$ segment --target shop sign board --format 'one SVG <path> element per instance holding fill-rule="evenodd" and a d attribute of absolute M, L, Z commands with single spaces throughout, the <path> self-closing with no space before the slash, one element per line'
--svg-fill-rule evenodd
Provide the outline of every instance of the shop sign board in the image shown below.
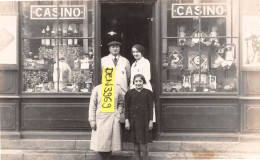
<path fill-rule="evenodd" d="M 211 4 L 213 3 L 209 3 L 205 4 L 199 4 L 201 5 L 195 4 L 172 4 L 171 12 L 172 14 L 172 18 L 189 18 L 198 16 L 205 17 L 223 17 L 227 15 L 227 9 L 226 4 L 221 3 L 215 4 L 217 3 Z"/>
<path fill-rule="evenodd" d="M 59 19 L 85 19 L 85 6 L 83 5 L 69 5 L 71 6 L 65 5 L 58 6 L 50 5 L 31 5 L 30 11 L 30 15 L 31 19 L 36 20 L 56 19 L 59 17 Z"/>

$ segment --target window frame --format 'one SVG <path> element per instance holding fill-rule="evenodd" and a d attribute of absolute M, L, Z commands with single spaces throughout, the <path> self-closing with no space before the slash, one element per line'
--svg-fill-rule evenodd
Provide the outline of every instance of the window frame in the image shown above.
<path fill-rule="evenodd" d="M 89 23 L 86 24 L 88 28 L 88 24 L 92 25 L 92 30 L 94 34 L 80 37 L 77 38 L 82 40 L 82 44 L 86 40 L 91 40 L 87 42 L 88 44 L 92 43 L 94 52 L 93 57 L 93 68 L 95 68 L 91 71 L 93 72 L 92 79 L 92 90 L 97 83 L 97 72 L 96 74 L 98 57 L 99 57 L 97 50 L 97 37 L 95 33 L 96 33 L 97 27 L 96 29 L 97 23 L 96 25 L 97 19 L 97 4 L 96 6 L 97 1 L 95 0 L 82 1 L 78 2 L 85 6 L 83 7 L 88 8 L 88 4 L 90 1 L 91 5 L 91 9 L 90 10 L 86 9 L 85 12 L 85 19 L 82 20 L 90 19 L 89 18 L 88 12 L 91 11 L 93 15 L 92 14 L 92 19 L 91 24 Z M 19 91 L 21 93 L 21 97 L 28 98 L 32 97 L 43 98 L 56 98 L 58 97 L 63 98 L 70 97 L 75 98 L 90 97 L 92 91 L 88 92 L 64 92 L 60 91 L 50 92 L 27 92 L 23 91 L 23 85 L 26 85 L 23 81 L 23 72 L 24 70 L 22 64 L 24 59 L 20 58 L 19 63 L 20 61 L 20 65 L 19 76 L 21 80 Z M 45 4 L 39 4 L 37 3 L 41 3 L 41 1 L 35 1 L 33 2 L 29 1 L 27 2 L 19 2 L 20 14 L 20 24 L 21 28 L 24 28 L 23 20 L 24 16 L 28 16 L 30 17 L 30 13 L 28 10 L 26 15 L 22 11 L 24 3 L 27 3 L 29 6 L 37 4 L 37 5 L 47 5 Z M 21 56 L 19 57 L 22 57 L 24 53 L 24 40 L 29 40 L 38 39 L 42 37 L 28 36 L 23 36 L 23 30 L 21 30 L 20 37 L 20 43 L 21 47 L 20 50 Z M 53 2 L 54 3 L 50 6 L 56 6 L 57 8 L 62 5 L 59 4 L 62 3 L 68 3 L 66 4 L 62 4 L 64 7 L 64 5 L 69 6 L 74 6 L 74 1 L 59 1 L 57 2 Z M 58 36 L 54 39 L 69 39 L 69 37 L 63 38 L 65 37 L 58 37 Z M 57 19 L 53 20 L 59 24 L 59 19 L 57 16 Z M 56 54 L 57 58 L 59 55 L 59 49 Z M 81 48 L 85 48 L 84 43 Z M 50 21 L 48 20 L 41 20 L 44 21 Z M 45 2 L 51 3 L 51 2 L 47 1 Z M 57 65 L 59 65 L 59 62 L 57 62 Z M 32 21 L 31 20 L 29 17 L 29 21 Z M 77 5 L 76 3 L 75 6 Z M 60 44 L 56 45 L 57 46 Z"/>
<path fill-rule="evenodd" d="M 236 98 L 240 92 L 241 88 L 239 84 L 240 84 L 240 72 L 239 74 L 240 68 L 240 50 L 239 52 L 240 47 L 239 16 L 235 16 L 235 15 L 239 15 L 239 5 L 237 2 L 236 4 L 234 0 L 227 0 L 225 3 L 227 4 L 226 27 L 226 29 L 229 22 L 230 26 L 230 35 L 221 36 L 217 36 L 220 38 L 231 39 L 232 44 L 235 44 L 235 51 L 236 61 L 235 59 L 236 72 L 235 70 L 236 77 L 231 79 L 236 79 L 236 91 L 232 92 L 217 92 L 219 91 L 213 92 L 193 92 L 191 91 L 187 92 L 183 91 L 177 92 L 165 92 L 163 89 L 163 84 L 164 80 L 162 75 L 164 70 L 163 65 L 164 60 L 163 57 L 164 56 L 168 54 L 169 47 L 168 42 L 170 40 L 176 39 L 176 40 L 181 37 L 175 36 L 177 37 L 172 37 L 168 36 L 167 27 L 169 17 L 164 15 L 168 15 L 168 7 L 169 9 L 168 3 L 171 1 L 169 0 L 165 1 L 160 1 L 160 16 L 161 20 L 160 29 L 160 56 L 159 63 L 161 72 L 160 75 L 159 81 L 160 85 L 159 84 L 160 97 L 163 98 L 171 97 L 171 98 L 183 96 L 189 96 L 189 98 L 198 97 L 204 97 L 206 96 L 210 98 L 211 97 L 215 98 L 220 97 L 227 96 L 231 98 Z M 200 21 L 204 18 L 199 15 L 199 17 Z M 200 23 L 199 28 L 200 30 L 201 28 L 201 22 L 198 23 Z M 164 48 L 167 48 L 167 51 L 165 52 Z M 176 4 L 182 4 L 177 2 L 176 2 Z M 165 8 L 167 8 L 167 11 L 165 11 Z M 208 61 L 208 65 L 211 65 L 210 64 Z M 167 29 L 164 31 L 165 27 Z M 201 52 L 198 54 L 201 55 Z M 210 59 L 210 56 L 207 57 Z M 199 3 L 199 5 L 201 4 L 203 3 Z M 210 70 L 210 66 L 209 66 L 209 70 Z M 166 43 L 163 42 L 167 41 Z M 165 46 L 163 45 L 168 44 Z M 189 36 L 185 37 L 186 38 Z M 209 73 L 208 76 L 210 75 Z"/>

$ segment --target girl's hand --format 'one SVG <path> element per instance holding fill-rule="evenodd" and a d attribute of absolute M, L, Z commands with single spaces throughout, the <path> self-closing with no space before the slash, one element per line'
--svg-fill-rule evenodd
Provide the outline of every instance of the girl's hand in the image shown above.
<path fill-rule="evenodd" d="M 125 122 L 125 128 L 128 130 L 130 130 L 130 124 L 128 119 L 126 119 Z"/>
<path fill-rule="evenodd" d="M 149 122 L 149 130 L 152 130 L 153 128 L 153 121 L 151 119 Z"/>

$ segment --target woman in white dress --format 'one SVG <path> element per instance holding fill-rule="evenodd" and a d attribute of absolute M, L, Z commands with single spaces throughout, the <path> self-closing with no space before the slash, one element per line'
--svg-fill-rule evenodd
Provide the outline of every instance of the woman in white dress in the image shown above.
<path fill-rule="evenodd" d="M 150 82 L 151 76 L 150 62 L 145 58 L 143 57 L 145 53 L 145 48 L 141 45 L 137 44 L 132 47 L 132 53 L 134 57 L 137 60 L 132 64 L 131 69 L 131 74 L 130 89 L 136 88 L 135 87 L 133 83 L 133 79 L 136 74 L 141 74 L 145 77 L 146 83 L 143 87 L 152 91 L 152 87 Z"/>
<path fill-rule="evenodd" d="M 145 88 L 151 91 L 153 91 L 152 88 L 150 81 L 151 77 L 151 73 L 150 62 L 145 57 L 144 59 L 145 49 L 142 45 L 136 44 L 132 47 L 132 53 L 134 57 L 137 60 L 132 64 L 131 69 L 130 87 L 130 89 L 136 88 L 133 82 L 134 76 L 137 74 L 142 74 L 145 78 L 146 82 L 147 83 L 143 85 L 143 88 Z M 155 108 L 155 104 L 153 104 L 153 122 L 156 122 Z"/>

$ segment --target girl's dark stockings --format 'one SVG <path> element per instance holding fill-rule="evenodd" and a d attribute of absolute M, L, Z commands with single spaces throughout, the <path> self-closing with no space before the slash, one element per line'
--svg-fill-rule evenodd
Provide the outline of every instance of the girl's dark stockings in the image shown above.
<path fill-rule="evenodd" d="M 148 144 L 144 144 L 136 143 L 134 144 L 134 148 L 136 159 L 137 160 L 148 160 L 149 149 Z"/>
<path fill-rule="evenodd" d="M 112 152 L 98 152 L 98 154 L 99 160 L 111 160 L 111 158 Z"/>

